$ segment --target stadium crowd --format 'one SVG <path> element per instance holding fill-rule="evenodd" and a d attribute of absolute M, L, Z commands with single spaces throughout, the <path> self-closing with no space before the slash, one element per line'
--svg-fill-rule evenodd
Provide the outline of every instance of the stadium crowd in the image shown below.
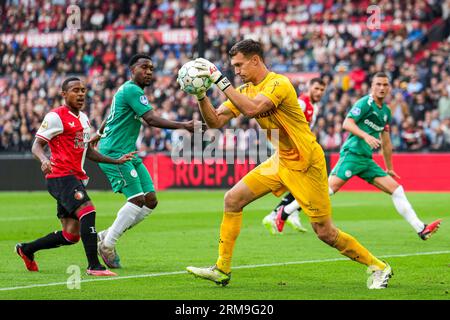
<path fill-rule="evenodd" d="M 391 137 L 395 151 L 450 151 L 450 37 L 434 45 L 423 45 L 434 19 L 449 20 L 450 1 L 382 1 L 385 18 L 404 22 L 403 27 L 389 30 L 365 31 L 357 37 L 348 32 L 329 34 L 309 31 L 300 37 L 281 35 L 275 32 L 262 35 L 260 39 L 266 46 L 266 62 L 271 70 L 281 73 L 319 73 L 328 85 L 320 106 L 320 111 L 313 131 L 326 151 L 337 151 L 347 135 L 342 129 L 342 123 L 347 111 L 356 100 L 368 93 L 370 76 L 378 71 L 386 71 L 391 78 L 392 90 L 388 103 L 392 111 Z M 86 111 L 94 128 L 98 127 L 107 114 L 115 90 L 128 79 L 127 63 L 133 54 L 143 51 L 151 56 L 155 67 L 153 84 L 145 90 L 157 114 L 165 118 L 180 121 L 200 117 L 195 99 L 183 93 L 175 80 L 179 67 L 195 56 L 196 44 L 161 44 L 155 39 L 149 39 L 136 32 L 124 37 L 109 37 L 106 41 L 96 37 L 89 43 L 81 32 L 51 48 L 32 48 L 15 41 L 0 43 L 0 152 L 22 152 L 30 150 L 34 135 L 46 113 L 62 103 L 59 93 L 61 82 L 69 75 L 80 75 L 89 87 Z M 243 36 L 233 32 L 244 26 L 273 24 L 338 23 L 367 20 L 366 7 L 359 2 L 369 5 L 371 1 L 303 1 L 243 0 L 239 1 L 208 1 L 206 9 L 209 13 L 205 25 L 212 26 L 220 32 L 212 38 L 207 38 L 205 57 L 211 60 L 238 85 L 240 80 L 235 78 L 227 56 L 228 49 Z M 192 28 L 195 23 L 195 8 L 191 1 L 168 1 L 164 0 L 124 1 L 95 0 L 81 6 L 83 30 L 117 30 Z M 26 1 L 8 0 L 1 10 L 1 34 L 28 31 L 48 32 L 64 30 L 66 0 L 45 1 L 33 0 Z M 139 145 L 141 154 L 170 150 L 177 138 L 171 131 L 154 128 L 143 128 Z M 240 117 L 233 120 L 228 128 L 257 129 L 256 120 Z M 210 95 L 215 106 L 224 98 L 218 90 L 211 90 Z M 305 81 L 292 79 L 299 93 L 305 90 Z M 246 140 L 251 141 L 254 131 L 247 129 Z M 250 143 L 242 143 L 237 147 L 247 149 Z M 224 148 L 230 147 L 225 141 Z"/>

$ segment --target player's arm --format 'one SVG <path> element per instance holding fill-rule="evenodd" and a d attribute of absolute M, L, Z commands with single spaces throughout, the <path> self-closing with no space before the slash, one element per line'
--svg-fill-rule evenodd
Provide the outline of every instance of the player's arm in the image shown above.
<path fill-rule="evenodd" d="M 52 139 L 61 134 L 64 130 L 62 122 L 58 114 L 51 112 L 44 117 L 43 121 L 36 134 L 36 138 L 33 143 L 31 151 L 35 158 L 41 162 L 41 169 L 44 174 L 48 174 L 52 172 L 52 167 L 53 163 L 48 159 L 45 153 L 45 149 L 48 144 Z"/>
<path fill-rule="evenodd" d="M 259 93 L 254 99 L 249 98 L 245 95 L 239 92 L 230 84 L 223 92 L 227 97 L 239 111 L 247 117 L 252 118 L 260 114 L 270 110 L 275 107 L 274 103 L 267 97 Z"/>
<path fill-rule="evenodd" d="M 217 110 L 212 105 L 207 96 L 201 100 L 198 101 L 200 111 L 202 116 L 206 123 L 209 128 L 220 128 L 230 121 L 234 116 L 231 110 L 222 104 Z"/>
<path fill-rule="evenodd" d="M 380 147 L 381 143 L 381 141 L 370 135 L 359 128 L 354 119 L 350 117 L 346 117 L 343 123 L 343 129 L 348 131 L 354 135 L 357 136 L 362 139 L 373 149 Z"/>
<path fill-rule="evenodd" d="M 194 124 L 196 127 L 200 125 L 199 123 L 194 122 L 194 120 L 189 121 L 185 122 L 179 122 L 167 120 L 163 118 L 156 116 L 152 110 L 148 111 L 142 115 L 142 119 L 150 126 L 155 127 L 166 129 L 184 129 L 189 131 L 190 132 L 194 132 Z"/>
<path fill-rule="evenodd" d="M 196 121 L 179 122 L 167 120 L 163 118 L 159 117 L 154 113 L 153 108 L 149 102 L 143 91 L 136 86 L 133 86 L 126 90 L 128 90 L 125 95 L 125 99 L 132 110 L 150 126 L 155 127 L 166 129 L 184 129 L 190 132 L 194 132 L 194 126 L 200 128 L 200 123 Z"/>
<path fill-rule="evenodd" d="M 252 118 L 260 114 L 270 110 L 276 106 L 274 102 L 275 99 L 271 99 L 267 96 L 263 94 L 259 94 L 254 98 L 250 98 L 236 90 L 229 81 L 217 68 L 214 64 L 207 60 L 202 58 L 195 59 L 195 66 L 199 71 L 199 75 L 209 77 L 227 97 L 238 110 L 247 117 Z M 278 83 L 273 85 L 272 93 L 277 89 Z"/>
<path fill-rule="evenodd" d="M 381 134 L 381 143 L 383 156 L 386 167 L 386 172 L 390 175 L 394 177 L 400 178 L 395 172 L 393 168 L 392 155 L 392 145 L 389 131 L 383 131 Z"/>
<path fill-rule="evenodd" d="M 90 143 L 88 143 L 88 145 L 86 155 L 87 158 L 95 162 L 105 163 L 116 164 L 121 164 L 127 161 L 129 161 L 133 159 L 135 153 L 136 155 L 137 151 L 128 153 L 124 155 L 118 159 L 114 159 L 107 156 L 105 156 L 98 152 L 92 147 Z"/>
<path fill-rule="evenodd" d="M 103 135 L 105 127 L 107 122 L 107 118 L 105 118 L 99 128 L 96 132 L 91 138 L 90 141 L 90 145 L 91 143 L 94 148 L 96 146 Z"/>
<path fill-rule="evenodd" d="M 37 136 L 35 140 L 33 143 L 31 151 L 35 158 L 41 162 L 41 170 L 42 170 L 44 174 L 48 174 L 52 172 L 51 163 L 51 162 L 47 157 L 45 153 L 45 149 L 47 145 L 47 141 L 38 137 Z"/>

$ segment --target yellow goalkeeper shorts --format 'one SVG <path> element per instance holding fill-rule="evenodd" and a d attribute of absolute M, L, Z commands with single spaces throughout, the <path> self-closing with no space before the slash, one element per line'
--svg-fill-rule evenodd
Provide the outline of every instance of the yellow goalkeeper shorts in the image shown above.
<path fill-rule="evenodd" d="M 311 165 L 304 171 L 293 170 L 282 165 L 276 154 L 255 168 L 242 178 L 244 182 L 255 195 L 260 195 L 266 193 L 270 189 L 273 194 L 279 197 L 289 190 L 300 205 L 302 209 L 309 218 L 311 222 L 321 222 L 331 217 L 331 206 L 325 158 L 323 151 L 320 147 L 314 150 L 311 160 Z"/>

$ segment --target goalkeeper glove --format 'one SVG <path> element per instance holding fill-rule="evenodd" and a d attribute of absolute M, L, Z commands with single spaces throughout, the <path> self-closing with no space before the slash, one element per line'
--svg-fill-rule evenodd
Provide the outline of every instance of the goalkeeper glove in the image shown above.
<path fill-rule="evenodd" d="M 223 91 L 231 85 L 231 84 L 227 77 L 225 77 L 215 65 L 206 59 L 202 58 L 196 58 L 194 65 L 199 71 L 198 76 L 204 76 L 209 77 L 209 79 L 219 87 L 219 89 Z"/>
<path fill-rule="evenodd" d="M 206 93 L 205 91 L 201 91 L 201 92 L 195 95 L 198 101 L 202 100 L 206 97 Z"/>

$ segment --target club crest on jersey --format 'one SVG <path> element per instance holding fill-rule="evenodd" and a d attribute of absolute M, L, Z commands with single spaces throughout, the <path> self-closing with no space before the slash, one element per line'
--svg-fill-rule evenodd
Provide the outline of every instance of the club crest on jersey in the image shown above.
<path fill-rule="evenodd" d="M 142 95 L 140 98 L 140 102 L 144 105 L 148 105 L 149 104 L 148 99 L 145 95 Z"/>
<path fill-rule="evenodd" d="M 130 171 L 130 175 L 134 178 L 137 178 L 138 175 L 136 170 L 134 169 Z"/>
<path fill-rule="evenodd" d="M 84 192 L 82 191 L 76 190 L 74 194 L 74 198 L 79 201 L 83 199 L 84 197 Z"/>
<path fill-rule="evenodd" d="M 352 171 L 350 170 L 346 170 L 344 174 L 345 174 L 346 177 L 350 178 L 352 175 Z"/>
<path fill-rule="evenodd" d="M 357 116 L 359 116 L 361 113 L 361 109 L 357 108 L 353 108 L 351 111 L 352 115 Z"/>
<path fill-rule="evenodd" d="M 69 126 L 72 128 L 76 127 L 75 126 L 75 122 L 68 122 Z"/>

